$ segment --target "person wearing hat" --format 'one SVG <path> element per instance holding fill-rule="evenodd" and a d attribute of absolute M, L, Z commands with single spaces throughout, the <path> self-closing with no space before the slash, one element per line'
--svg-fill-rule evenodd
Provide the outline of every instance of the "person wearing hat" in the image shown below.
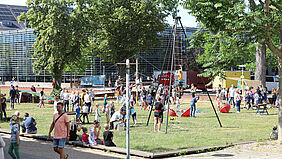
<path fill-rule="evenodd" d="M 10 144 L 8 150 L 9 155 L 13 158 L 17 158 L 18 159 L 20 158 L 19 149 L 19 141 L 20 143 L 19 134 L 20 130 L 19 129 L 19 119 L 17 115 L 13 115 L 11 118 L 10 123 L 11 133 Z"/>

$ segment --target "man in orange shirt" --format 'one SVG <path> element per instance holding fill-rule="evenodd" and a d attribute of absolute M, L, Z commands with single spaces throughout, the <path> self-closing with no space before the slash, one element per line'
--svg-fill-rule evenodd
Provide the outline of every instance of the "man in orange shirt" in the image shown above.
<path fill-rule="evenodd" d="M 51 133 L 53 130 L 54 129 L 53 145 L 54 151 L 60 154 L 60 159 L 67 159 L 69 155 L 64 153 L 64 148 L 66 140 L 69 140 L 70 134 L 70 122 L 67 114 L 63 112 L 63 103 L 59 102 L 58 104 L 57 102 L 57 109 L 58 113 L 54 114 L 53 119 L 53 121 L 50 127 L 49 133 L 49 137 L 51 140 Z"/>

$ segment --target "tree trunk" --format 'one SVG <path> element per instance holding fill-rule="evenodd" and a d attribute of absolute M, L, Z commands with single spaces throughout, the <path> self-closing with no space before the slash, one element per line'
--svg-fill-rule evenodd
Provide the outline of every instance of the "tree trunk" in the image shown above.
<path fill-rule="evenodd" d="M 261 81 L 261 82 L 263 86 L 264 87 L 265 87 L 266 73 L 266 45 L 264 41 L 261 41 L 258 45 L 256 49 L 256 65 L 255 76 L 255 80 L 257 80 Z"/>
<path fill-rule="evenodd" d="M 55 64 L 54 67 L 53 73 L 53 77 L 55 80 L 55 84 L 54 88 L 58 90 L 62 89 L 61 88 L 62 79 L 63 69 L 63 68 L 58 65 L 60 64 Z"/>
<path fill-rule="evenodd" d="M 282 101 L 281 99 L 282 91 L 281 87 L 282 89 L 282 59 L 279 58 L 279 105 L 278 120 L 278 141 L 282 142 Z"/>

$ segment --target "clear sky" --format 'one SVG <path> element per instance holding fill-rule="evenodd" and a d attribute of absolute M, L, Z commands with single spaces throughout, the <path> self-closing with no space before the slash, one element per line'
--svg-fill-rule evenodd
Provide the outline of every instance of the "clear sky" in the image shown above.
<path fill-rule="evenodd" d="M 184 10 L 180 5 L 179 10 L 180 10 L 178 14 L 178 16 L 182 17 L 181 18 L 181 21 L 184 26 L 191 27 L 196 27 L 197 23 L 196 22 L 195 17 L 191 16 L 187 13 L 187 10 Z M 18 5 L 25 6 L 26 4 L 25 5 L 26 0 L 1 0 L 0 3 L 1 4 Z M 173 24 L 174 20 L 173 21 L 172 17 L 168 17 L 168 19 L 167 19 L 169 24 Z"/>

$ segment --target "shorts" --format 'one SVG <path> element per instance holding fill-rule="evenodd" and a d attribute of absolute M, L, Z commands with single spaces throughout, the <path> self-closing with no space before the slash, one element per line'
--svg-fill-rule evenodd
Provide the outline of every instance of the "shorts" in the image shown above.
<path fill-rule="evenodd" d="M 66 138 L 63 138 L 59 139 L 53 139 L 53 147 L 64 148 L 66 142 Z"/>
<path fill-rule="evenodd" d="M 154 117 L 161 117 L 161 112 L 154 112 Z"/>
<path fill-rule="evenodd" d="M 83 117 L 88 117 L 88 113 L 83 113 Z"/>

